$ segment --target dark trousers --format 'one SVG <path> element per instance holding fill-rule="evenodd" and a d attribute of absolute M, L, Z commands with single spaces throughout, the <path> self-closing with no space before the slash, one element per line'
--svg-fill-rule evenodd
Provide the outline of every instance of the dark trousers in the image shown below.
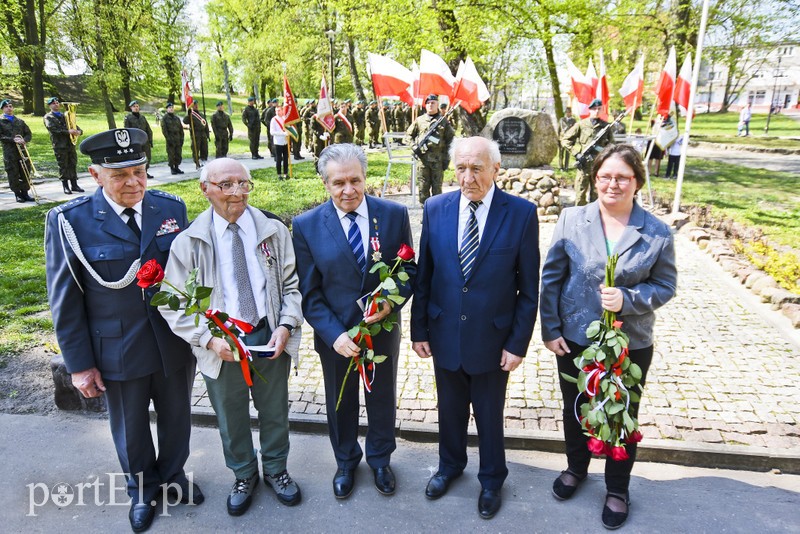
<path fill-rule="evenodd" d="M 228 135 L 227 130 L 223 134 L 219 135 L 215 135 L 215 157 L 218 158 L 226 157 L 228 153 L 229 149 L 229 139 Z"/>
<path fill-rule="evenodd" d="M 260 127 L 256 128 L 248 128 L 248 136 L 250 144 L 250 151 L 252 156 L 258 156 L 259 154 L 260 131 Z"/>
<path fill-rule="evenodd" d="M 503 413 L 509 373 L 501 370 L 475 375 L 469 375 L 461 369 L 457 371 L 450 371 L 434 365 L 438 397 L 439 439 L 439 471 L 450 476 L 461 474 L 467 464 L 467 434 L 471 403 L 474 414 L 478 433 L 480 462 L 478 476 L 482 488 L 497 490 L 501 488 L 508 474 L 505 458 Z"/>
<path fill-rule="evenodd" d="M 167 141 L 166 146 L 169 166 L 172 168 L 178 168 L 182 161 L 182 153 L 183 141 L 175 142 Z"/>
<path fill-rule="evenodd" d="M 205 135 L 195 135 L 195 141 L 192 146 L 193 157 L 195 161 L 208 159 L 208 137 Z"/>
<path fill-rule="evenodd" d="M 160 484 L 185 481 L 184 465 L 189 455 L 189 442 L 191 430 L 190 405 L 195 366 L 191 364 L 166 377 L 159 371 L 136 379 L 121 381 L 105 380 L 107 402 L 111 431 L 122 471 L 126 473 L 128 495 L 136 502 L 147 502 L 157 497 Z M 152 399 L 157 415 L 156 430 L 157 428 L 158 454 L 151 438 L 149 406 Z"/>
<path fill-rule="evenodd" d="M 567 148 L 561 147 L 559 149 L 559 162 L 561 170 L 566 170 L 569 168 L 570 152 Z"/>
<path fill-rule="evenodd" d="M 359 394 L 361 379 L 357 373 L 352 371 L 348 377 L 339 410 L 336 411 L 337 400 L 350 360 L 331 351 L 325 351 L 320 356 L 325 386 L 327 418 L 330 439 L 338 467 L 344 469 L 355 469 L 363 456 L 358 440 L 359 418 Z M 396 406 L 396 382 L 398 359 L 395 355 L 390 355 L 385 361 L 375 366 L 375 378 L 372 384 L 372 392 L 365 392 L 365 400 L 368 422 L 368 427 L 365 440 L 366 463 L 373 469 L 389 465 L 392 452 L 396 449 L 395 428 Z M 393 339 L 399 336 L 399 328 L 391 333 L 382 332 L 379 336 Z M 375 353 L 389 355 L 387 351 L 381 351 L 376 344 Z"/>
<path fill-rule="evenodd" d="M 274 145 L 274 149 L 276 164 L 276 170 L 278 175 L 288 175 L 288 145 Z"/>
<path fill-rule="evenodd" d="M 577 378 L 579 371 L 572 361 L 586 348 L 567 340 L 571 353 L 562 357 L 557 357 L 559 380 L 563 402 L 563 424 L 569 470 L 581 476 L 587 473 L 591 458 L 591 454 L 587 447 L 588 439 L 576 418 L 576 410 L 580 413 L 580 404 L 589 400 L 582 396 L 576 408 L 576 400 L 579 394 L 577 385 L 564 380 L 562 373 Z M 623 461 L 616 461 L 606 457 L 605 472 L 606 491 L 621 494 L 627 493 L 630 480 L 630 474 L 636 457 L 637 443 L 625 445 L 630 459 Z M 631 361 L 639 365 L 642 370 L 641 387 L 644 387 L 645 381 L 653 356 L 653 346 L 645 348 L 630 350 Z M 639 403 L 631 403 L 630 414 L 634 417 L 638 416 Z"/>
<path fill-rule="evenodd" d="M 666 178 L 673 177 L 673 178 L 677 177 L 680 159 L 680 155 L 668 155 L 668 163 L 666 173 Z"/>
<path fill-rule="evenodd" d="M 417 170 L 419 194 L 418 192 L 420 204 L 424 204 L 426 200 L 432 196 L 438 195 L 442 193 L 443 174 L 444 172 L 441 161 L 431 161 L 424 163 L 419 162 Z"/>
<path fill-rule="evenodd" d="M 10 189 L 18 195 L 29 191 L 30 186 L 23 172 L 22 166 L 26 165 L 19 156 L 15 143 L 4 143 L 4 164 Z"/>
<path fill-rule="evenodd" d="M 296 141 L 291 141 L 292 147 L 292 153 L 296 160 L 301 157 L 300 151 L 302 146 L 303 138 L 303 129 L 302 122 L 298 122 L 294 124 L 297 131 L 298 137 Z"/>
<path fill-rule="evenodd" d="M 69 182 L 76 186 L 77 182 L 77 172 L 76 168 L 77 164 L 77 157 L 75 147 L 71 145 L 64 147 L 59 147 L 58 149 L 54 149 L 54 152 L 59 169 L 59 176 L 61 181 L 65 184 Z"/>

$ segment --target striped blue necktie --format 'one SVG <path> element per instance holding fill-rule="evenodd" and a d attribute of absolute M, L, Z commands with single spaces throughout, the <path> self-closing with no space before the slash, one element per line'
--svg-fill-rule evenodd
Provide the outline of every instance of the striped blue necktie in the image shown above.
<path fill-rule="evenodd" d="M 357 214 L 358 213 L 352 212 L 346 214 L 346 216 L 350 221 L 350 226 L 348 232 L 348 241 L 351 248 L 362 273 L 365 271 L 366 265 L 366 261 L 363 243 L 360 230 L 356 222 Z"/>
<path fill-rule="evenodd" d="M 480 201 L 470 201 L 469 206 L 470 214 L 463 233 L 461 249 L 459 253 L 462 271 L 465 280 L 469 278 L 472 268 L 473 268 L 479 246 L 479 230 L 476 215 L 476 211 L 482 202 Z"/>

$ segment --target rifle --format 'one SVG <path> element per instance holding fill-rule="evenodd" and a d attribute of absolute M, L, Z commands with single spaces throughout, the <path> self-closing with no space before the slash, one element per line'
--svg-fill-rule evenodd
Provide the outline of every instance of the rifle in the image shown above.
<path fill-rule="evenodd" d="M 601 151 L 603 147 L 596 147 L 608 130 L 621 122 L 628 112 L 627 109 L 617 116 L 613 122 L 607 124 L 594 138 L 585 148 L 582 152 L 578 153 L 575 157 L 575 168 L 583 169 L 588 163 L 594 159 L 595 155 Z"/>
<path fill-rule="evenodd" d="M 429 144 L 438 144 L 440 140 L 435 134 L 438 128 L 452 113 L 459 106 L 457 105 L 452 107 L 443 115 L 438 118 L 418 141 L 412 145 L 411 149 L 414 156 L 419 160 L 421 160 L 423 155 L 427 152 Z"/>

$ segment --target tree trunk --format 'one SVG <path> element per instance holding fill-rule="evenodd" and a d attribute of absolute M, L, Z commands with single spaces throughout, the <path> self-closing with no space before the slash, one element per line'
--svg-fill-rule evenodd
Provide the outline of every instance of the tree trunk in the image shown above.
<path fill-rule="evenodd" d="M 542 41 L 544 46 L 550 83 L 552 90 L 556 119 L 558 122 L 564 115 L 564 110 L 563 103 L 561 99 L 560 88 L 556 65 L 554 58 L 552 39 L 544 39 Z"/>
<path fill-rule="evenodd" d="M 356 66 L 355 47 L 353 39 L 348 35 L 347 40 L 349 67 L 351 79 L 357 99 L 358 100 L 366 100 L 363 88 L 359 78 Z"/>
<path fill-rule="evenodd" d="M 31 61 L 26 57 L 21 55 L 17 55 L 20 72 L 18 80 L 23 99 L 23 114 L 30 114 L 34 112 L 33 100 L 32 77 L 32 66 Z"/>
<path fill-rule="evenodd" d="M 33 113 L 37 116 L 43 116 L 45 112 L 43 80 L 44 70 L 44 42 L 40 39 L 39 28 L 39 23 L 44 27 L 45 23 L 44 16 L 44 0 L 39 0 L 39 19 L 37 24 L 37 8 L 35 0 L 26 0 L 26 18 L 25 22 L 26 28 L 26 39 L 31 52 L 31 75 L 33 106 Z"/>
<path fill-rule="evenodd" d="M 125 109 L 128 109 L 129 103 L 133 100 L 131 90 L 131 75 L 129 61 L 124 57 L 117 57 L 117 62 L 120 68 L 122 81 L 121 82 Z"/>

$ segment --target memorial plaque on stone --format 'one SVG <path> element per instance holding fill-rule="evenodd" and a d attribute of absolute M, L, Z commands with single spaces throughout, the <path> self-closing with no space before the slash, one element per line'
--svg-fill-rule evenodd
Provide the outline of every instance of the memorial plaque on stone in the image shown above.
<path fill-rule="evenodd" d="M 506 117 L 498 123 L 493 133 L 493 139 L 498 143 L 501 154 L 525 154 L 527 151 L 527 146 L 531 136 L 531 131 L 529 126 L 523 119 L 516 117 Z"/>

